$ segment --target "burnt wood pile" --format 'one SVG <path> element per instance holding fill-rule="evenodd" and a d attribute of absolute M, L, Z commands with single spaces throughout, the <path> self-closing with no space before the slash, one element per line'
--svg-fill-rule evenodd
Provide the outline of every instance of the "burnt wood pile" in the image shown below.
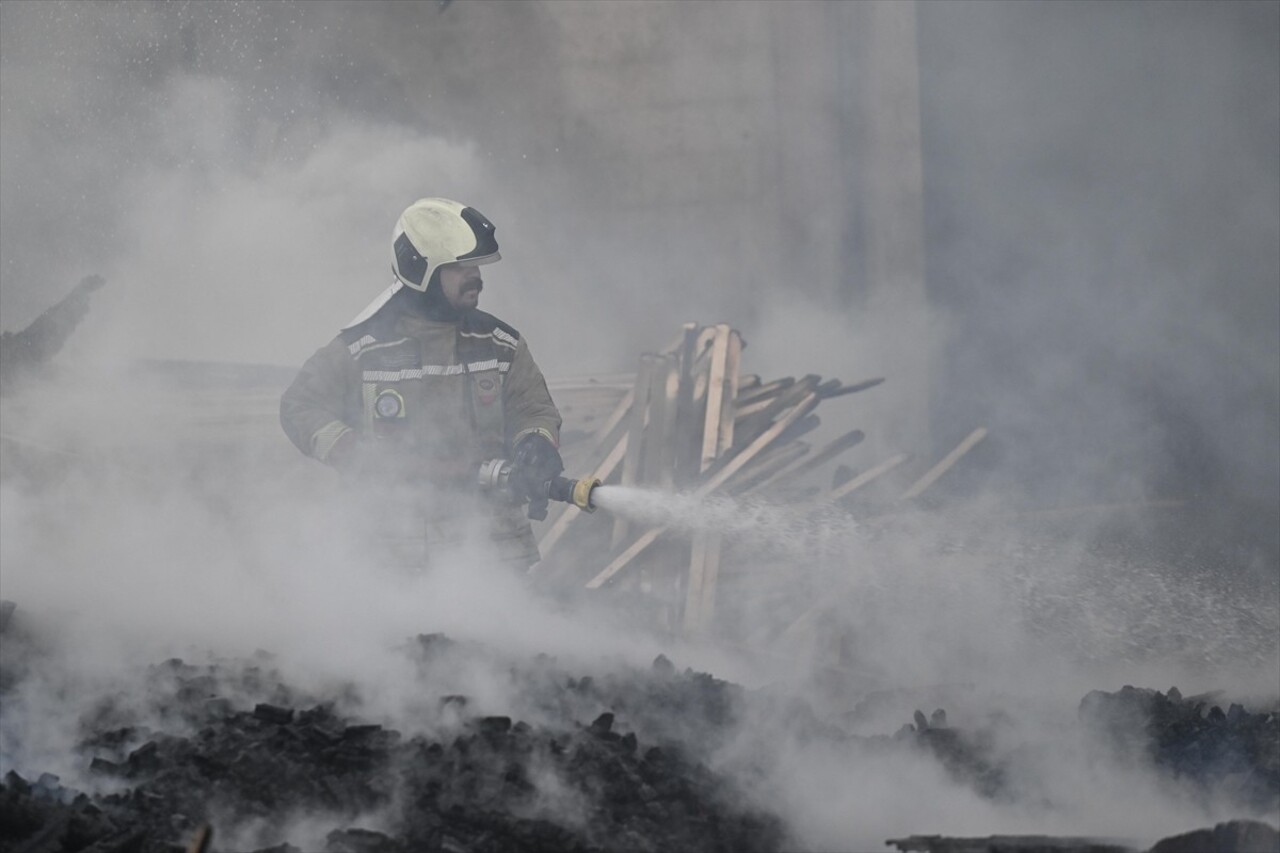
<path fill-rule="evenodd" d="M 10 771 L 0 782 L 0 850 L 4 853 L 179 853 L 217 828 L 207 853 L 247 850 L 298 853 L 295 842 L 329 853 L 406 853 L 410 851 L 772 851 L 798 848 L 768 788 L 777 751 L 778 742 L 801 738 L 852 767 L 874 756 L 934 760 L 953 780 L 992 802 L 1047 804 L 1017 761 L 1041 746 L 1029 742 L 1008 750 L 1009 724 L 1001 718 L 949 721 L 945 710 L 917 711 L 893 734 L 854 736 L 791 695 L 748 690 L 657 658 L 649 668 L 617 666 L 596 675 L 574 676 L 550 657 L 518 659 L 438 635 L 423 635 L 404 645 L 411 685 L 422 697 L 412 722 L 425 733 L 405 734 L 364 714 L 353 685 L 318 696 L 287 686 L 269 658 L 195 665 L 175 659 L 150 667 L 131 691 L 145 703 L 101 699 L 84 710 L 74 744 L 79 780 Z M 1128 756 L 1208 798 L 1225 796 L 1265 813 L 1280 804 L 1280 709 L 1230 705 L 1224 712 L 1213 695 L 1189 697 L 1127 687 L 1115 693 L 1092 692 L 1079 704 L 1080 733 L 1113 756 Z M 1132 853 L 1145 847 L 1122 841 L 1004 836 L 995 847 L 973 847 L 979 840 L 920 835 L 891 841 L 903 851 L 1100 851 Z M 449 672 L 481 667 L 506 674 L 519 707 L 478 709 L 473 697 L 447 692 Z M 1203 830 L 1223 842 L 1212 849 L 1245 853 L 1276 839 L 1275 830 L 1261 823 Z M 11 709 L 23 681 L 17 678 L 0 696 Z M 926 802 L 920 810 L 921 832 L 932 823 Z M 1167 841 L 1157 851 L 1191 850 Z M 746 761 L 725 761 L 726 748 Z"/>
<path fill-rule="evenodd" d="M 743 338 L 728 325 L 704 326 L 688 322 L 677 339 L 661 352 L 642 355 L 632 386 L 610 396 L 602 382 L 591 399 L 579 396 L 591 386 L 579 385 L 556 398 L 567 398 L 565 451 L 570 476 L 597 478 L 603 483 L 685 493 L 694 496 L 765 497 L 816 510 L 851 507 L 872 485 L 883 486 L 872 511 L 883 511 L 886 503 L 902 506 L 915 501 L 987 435 L 980 427 L 934 464 L 923 464 L 907 450 L 845 465 L 846 455 L 866 438 L 862 429 L 850 429 L 817 446 L 809 440 L 821 422 L 816 410 L 823 403 L 880 386 L 884 378 L 866 378 L 851 384 L 813 374 L 773 379 L 740 373 Z M 724 554 L 732 544 L 713 531 L 682 537 L 664 527 L 636 525 L 625 518 L 585 520 L 578 509 L 562 504 L 542 528 L 539 545 L 544 560 L 532 570 L 540 582 L 618 592 L 635 600 L 668 631 L 690 635 L 714 633 Z"/>
<path fill-rule="evenodd" d="M 292 690 L 264 660 L 195 666 L 175 658 L 150 668 L 138 693 L 151 698 L 145 710 L 102 701 L 83 714 L 76 750 L 88 781 L 77 790 L 51 774 L 7 774 L 0 782 L 0 852 L 176 853 L 209 822 L 219 826 L 211 851 L 255 849 L 298 853 L 280 839 L 299 815 L 328 821 L 322 849 L 331 853 L 407 853 L 411 851 L 512 851 L 666 850 L 771 851 L 783 846 L 779 818 L 749 806 L 733 781 L 707 767 L 708 744 L 717 743 L 732 723 L 741 689 L 691 670 L 680 673 L 663 657 L 651 669 L 598 678 L 570 676 L 547 657 L 522 662 L 511 673 L 544 721 L 537 723 L 474 711 L 471 696 L 431 693 L 441 668 L 500 665 L 486 649 L 426 634 L 403 649 L 415 663 L 424 701 L 420 720 L 433 734 L 410 736 L 335 708 L 335 699 Z M 685 741 L 683 730 L 707 735 Z"/>

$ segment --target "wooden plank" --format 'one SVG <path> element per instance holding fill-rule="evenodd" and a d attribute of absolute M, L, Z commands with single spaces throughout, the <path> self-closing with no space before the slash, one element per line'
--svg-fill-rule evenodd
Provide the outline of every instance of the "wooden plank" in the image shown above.
<path fill-rule="evenodd" d="M 586 584 L 587 589 L 597 589 L 628 565 L 662 535 L 667 532 L 667 527 L 653 527 L 639 537 L 599 573 Z"/>
<path fill-rule="evenodd" d="M 782 394 L 795 386 L 796 382 L 795 377 L 786 377 L 763 386 L 748 393 L 740 393 L 736 400 L 736 418 L 741 421 L 768 408 Z M 819 390 L 816 386 L 813 390 Z"/>
<path fill-rule="evenodd" d="M 691 374 L 694 378 L 693 391 L 693 400 L 699 403 L 705 400 L 709 385 L 709 370 L 711 355 L 714 345 L 715 327 L 710 327 L 702 329 L 695 344 L 695 354 L 691 367 Z"/>
<path fill-rule="evenodd" d="M 704 426 L 703 452 L 701 468 L 702 474 L 732 446 L 735 422 L 734 410 L 738 387 L 738 373 L 742 346 L 740 336 L 726 324 L 716 326 L 709 377 L 708 402 Z M 683 625 L 686 634 L 700 633 L 708 627 L 713 613 L 721 550 L 721 536 L 716 531 L 696 534 L 691 551 Z"/>
<path fill-rule="evenodd" d="M 689 323 L 684 326 L 682 343 L 678 356 L 679 368 L 674 446 L 674 475 L 676 488 L 683 488 L 696 477 L 697 457 L 700 450 L 694 426 L 698 419 L 698 406 L 694 401 L 693 390 L 694 386 L 693 369 L 697 354 L 696 345 L 700 332 L 696 324 Z"/>
<path fill-rule="evenodd" d="M 675 451 L 675 434 L 679 385 L 679 368 L 676 356 L 663 356 L 655 371 L 650 396 L 651 403 L 650 430 L 653 434 L 652 444 L 646 460 L 643 482 L 664 490 L 674 489 Z"/>
<path fill-rule="evenodd" d="M 756 478 L 765 466 L 772 470 L 776 467 L 776 460 L 787 453 L 787 445 L 775 441 L 771 447 L 759 454 L 726 483 L 726 488 L 736 489 L 748 480 Z M 729 458 L 725 458 L 720 464 L 728 464 Z"/>
<path fill-rule="evenodd" d="M 739 494 L 756 491 L 768 484 L 774 482 L 776 478 L 798 460 L 804 457 L 811 448 L 803 440 L 779 445 L 760 457 L 757 464 L 744 469 L 734 480 L 726 485 L 726 490 L 731 494 Z"/>
<path fill-rule="evenodd" d="M 645 353 L 640 359 L 634 389 L 634 401 L 628 422 L 628 444 L 623 460 L 620 484 L 624 486 L 634 486 L 638 484 L 642 455 L 646 449 L 645 437 L 649 414 L 649 395 L 651 391 L 651 379 L 654 368 L 652 357 Z M 628 537 L 629 521 L 624 516 L 615 516 L 610 548 L 615 550 Z"/>
<path fill-rule="evenodd" d="M 682 632 L 687 636 L 695 632 L 698 625 L 698 614 L 702 595 L 704 578 L 709 549 L 718 545 L 713 535 L 700 532 L 694 535 L 691 545 L 689 567 L 686 579 L 684 604 L 681 623 Z"/>
<path fill-rule="evenodd" d="M 737 409 L 735 415 L 736 419 L 740 421 L 744 420 L 766 409 L 773 402 L 774 396 L 765 396 Z"/>
<path fill-rule="evenodd" d="M 763 385 L 759 385 L 741 393 L 737 401 L 740 411 L 743 406 L 749 405 L 761 399 L 773 396 L 795 383 L 795 377 L 785 377 Z"/>
<path fill-rule="evenodd" d="M 833 389 L 825 391 L 820 391 L 820 396 L 824 399 L 829 399 L 862 391 L 882 384 L 886 380 L 883 378 L 875 378 L 848 386 L 839 386 Z"/>
<path fill-rule="evenodd" d="M 691 612 L 686 608 L 684 627 L 686 634 L 696 634 L 705 632 L 710 626 L 714 615 L 715 594 L 717 585 L 722 547 L 722 535 L 718 533 L 709 533 L 702 536 L 705 540 L 701 557 L 703 565 L 703 582 L 701 594 L 693 604 L 695 609 Z"/>
<path fill-rule="evenodd" d="M 720 486 L 768 446 L 792 424 L 805 416 L 815 408 L 818 403 L 817 394 L 809 393 L 771 427 L 753 440 L 750 444 L 729 460 L 727 464 L 715 471 L 705 484 L 699 486 L 694 492 L 699 496 L 704 496 Z"/>
<path fill-rule="evenodd" d="M 738 331 L 730 329 L 726 357 L 726 385 L 720 423 L 719 453 L 723 454 L 733 446 L 736 417 L 736 401 L 739 390 L 739 373 L 743 343 Z"/>
<path fill-rule="evenodd" d="M 815 392 L 822 398 L 828 397 L 841 387 L 841 380 L 833 378 L 822 382 L 814 388 Z"/>
<path fill-rule="evenodd" d="M 904 492 L 899 500 L 904 501 L 916 498 L 926 490 L 954 465 L 986 436 L 987 432 L 986 427 L 979 427 L 972 432 L 954 449 L 915 483 Z"/>
<path fill-rule="evenodd" d="M 720 443 L 722 435 L 721 427 L 724 411 L 730 330 L 726 324 L 715 326 L 711 348 L 709 368 L 707 374 L 706 406 L 703 415 L 698 471 L 703 474 L 716 461 L 723 449 Z M 685 602 L 683 610 L 683 629 L 686 634 L 693 633 L 698 628 L 701 603 L 704 593 L 708 558 L 713 552 L 718 553 L 718 543 L 714 542 L 714 534 L 699 532 L 693 538 L 685 587 Z"/>
<path fill-rule="evenodd" d="M 721 423 L 726 394 L 726 370 L 728 359 L 730 329 L 726 324 L 716 325 L 712 346 L 707 391 L 707 406 L 703 422 L 699 471 L 704 473 L 720 454 L 721 448 L 720 442 L 722 434 Z"/>
<path fill-rule="evenodd" d="M 829 503 L 837 501 L 847 496 L 887 473 L 910 458 L 910 454 L 900 453 L 890 458 L 857 476 L 819 498 L 820 502 Z"/>
<path fill-rule="evenodd" d="M 782 470 L 770 478 L 769 482 L 761 483 L 761 489 L 771 482 L 787 480 L 807 474 L 860 443 L 866 436 L 861 430 L 855 429 L 837 438 L 811 456 L 800 460 L 791 468 Z"/>
<path fill-rule="evenodd" d="M 810 415 L 794 424 L 784 433 L 778 439 L 778 444 L 784 444 L 789 443 L 796 440 L 817 428 L 821 423 L 820 417 L 816 414 L 810 414 Z"/>
<path fill-rule="evenodd" d="M 771 421 L 780 413 L 786 410 L 806 395 L 812 393 L 821 380 L 819 376 L 811 374 L 804 377 L 775 397 L 765 409 L 753 415 L 750 420 L 739 424 L 736 439 L 740 444 L 746 444 L 767 430 Z"/>
<path fill-rule="evenodd" d="M 763 450 L 792 423 L 809 413 L 818 403 L 817 395 L 810 392 L 776 423 L 735 456 L 728 464 L 711 474 L 710 478 L 693 489 L 694 497 L 704 497 L 725 483 L 729 478 Z M 586 588 L 597 589 L 628 565 L 662 535 L 667 532 L 666 526 L 653 528 L 643 534 L 599 573 L 586 584 Z"/>

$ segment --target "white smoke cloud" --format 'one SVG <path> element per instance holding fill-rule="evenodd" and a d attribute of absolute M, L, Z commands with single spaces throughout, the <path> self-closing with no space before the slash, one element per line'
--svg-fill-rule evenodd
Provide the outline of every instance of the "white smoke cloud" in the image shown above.
<path fill-rule="evenodd" d="M 1080 695 L 1125 684 L 1274 693 L 1276 601 L 1211 583 L 1216 562 L 1188 577 L 1142 557 L 1090 553 L 1094 523 L 1046 546 L 1019 521 L 983 528 L 980 548 L 970 519 L 906 518 L 875 542 L 850 534 L 845 554 L 816 563 L 803 526 L 757 568 L 812 583 L 843 608 L 824 628 L 854 637 L 854 669 L 867 683 L 823 685 L 832 652 L 819 636 L 788 637 L 768 658 L 623 631 L 607 611 L 550 601 L 518 579 L 459 561 L 418 577 L 373 569 L 337 483 L 230 393 L 161 383 L 129 368 L 147 357 L 297 365 L 386 284 L 389 229 L 401 206 L 426 193 L 472 200 L 498 223 L 506 262 L 487 269 L 484 306 L 524 329 L 550 374 L 630 367 L 638 350 L 665 343 L 683 318 L 738 321 L 748 337 L 747 368 L 769 377 L 814 372 L 851 382 L 886 375 L 885 386 L 823 405 L 830 424 L 864 427 L 869 439 L 851 458 L 859 466 L 905 447 L 893 427 L 900 387 L 914 384 L 886 354 L 915 315 L 838 312 L 794 282 L 744 282 L 708 233 L 661 222 L 651 233 L 620 234 L 594 221 L 593 192 L 592 138 L 560 148 L 517 119 L 523 91 L 557 90 L 554 80 L 455 95 L 472 65 L 508 45 L 456 45 L 451 67 L 427 65 L 413 40 L 431 4 L 351 23 L 349 8 L 308 4 L 0 4 L 4 48 L 0 90 L 0 296 L 7 330 L 23 326 L 88 271 L 109 276 L 90 316 L 59 359 L 60 381 L 4 401 L 4 432 L 47 466 L 45 483 L 6 482 L 0 495 L 2 594 L 55 636 L 60 670 L 7 703 L 1 765 L 90 783 L 70 748 L 81 709 L 136 682 L 139 668 L 170 655 L 275 653 L 286 678 L 316 692 L 355 681 L 367 715 L 411 730 L 423 699 L 392 649 L 424 631 L 480 641 L 512 655 L 545 651 L 584 668 L 647 664 L 659 651 L 722 676 L 793 691 L 839 721 L 872 689 L 905 688 L 904 698 L 855 723 L 860 734 L 890 734 L 934 686 L 982 685 L 935 694 L 961 727 L 1011 705 L 1021 721 L 1000 748 L 1040 745 L 1016 765 L 1047 804 L 991 802 L 946 776 L 932 759 L 831 750 L 770 717 L 750 720 L 721 762 L 764 762 L 756 796 L 783 809 L 799 842 L 812 849 L 870 845 L 911 832 L 1058 832 L 1153 837 L 1237 814 L 1233 802 L 1199 803 L 1147 771 L 1092 757 L 1067 734 Z M 947 72 L 975 121 L 955 124 L 975 182 L 1001 190 L 983 196 L 953 173 L 926 175 L 964 200 L 966 221 L 937 228 L 953 278 L 982 293 L 990 314 L 965 326 L 940 305 L 924 327 L 957 369 L 944 374 L 997 437 L 1032 435 L 1050 411 L 1078 408 L 1043 460 L 1060 472 L 1080 463 L 1113 474 L 1122 497 L 1143 496 L 1149 449 L 1166 437 L 1140 401 L 1148 384 L 1178 388 L 1237 471 L 1274 469 L 1276 374 L 1273 292 L 1263 240 L 1280 230 L 1268 163 L 1249 153 L 1250 129 L 1234 127 L 1254 189 L 1206 168 L 1172 197 L 1189 206 L 1221 181 L 1232 203 L 1201 251 L 1242 253 L 1241 308 L 1219 303 L 1219 282 L 1238 273 L 1210 260 L 1192 267 L 1175 239 L 1191 227 L 1162 218 L 1143 189 L 1183 163 L 1198 136 L 1182 137 L 1123 198 L 1101 205 L 1055 165 L 1094 133 L 1078 116 L 1094 95 L 1088 80 L 1074 78 L 1073 99 L 1025 120 L 1008 110 L 1025 83 L 1009 72 L 1026 43 L 972 26 L 947 44 L 957 52 L 970 35 L 1009 87 L 963 89 L 978 72 L 943 49 L 924 60 Z M 493 713 L 537 711 L 504 672 L 484 667 L 451 672 L 446 684 Z M 1041 178 L 1061 205 L 1013 204 L 1009 172 Z M 1136 164 L 1159 146 L 1160 122 L 1119 139 Z M 513 53 L 537 50 L 546 6 L 536 6 Z M 1194 102 L 1234 116 L 1214 75 Z M 744 512 L 730 504 L 703 525 L 741 530 Z M 746 615 L 767 624 L 795 619 L 758 601 Z M 994 127 L 1007 128 L 1022 159 L 989 142 Z M 1113 439 L 1085 458 L 1068 452 L 1094 435 Z M 1233 36 L 1196 54 L 1209 60 L 1238 45 Z M 60 697 L 70 683 L 84 702 L 72 709 Z M 535 155 L 535 168 L 511 159 L 522 145 Z M 1248 96 L 1273 113 L 1271 89 Z M 984 244 L 978 221 L 1008 242 Z M 1110 295 L 1119 277 L 1143 286 Z M 768 530 L 768 507 L 748 521 Z M 1063 488 L 1063 503 L 1093 496 Z"/>

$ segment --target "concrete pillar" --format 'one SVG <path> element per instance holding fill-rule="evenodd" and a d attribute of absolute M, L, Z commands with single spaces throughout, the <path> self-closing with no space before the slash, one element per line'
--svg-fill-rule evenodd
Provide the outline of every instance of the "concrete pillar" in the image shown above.
<path fill-rule="evenodd" d="M 881 342 L 891 407 L 888 424 L 899 447 L 920 451 L 928 449 L 929 425 L 930 364 L 936 336 L 926 293 L 923 218 L 923 184 L 915 0 L 873 0 L 849 5 L 854 21 L 858 51 L 856 92 L 851 93 L 857 137 L 858 182 L 855 197 L 859 260 L 863 289 L 859 303 L 864 311 L 876 317 L 876 328 L 893 329 Z"/>

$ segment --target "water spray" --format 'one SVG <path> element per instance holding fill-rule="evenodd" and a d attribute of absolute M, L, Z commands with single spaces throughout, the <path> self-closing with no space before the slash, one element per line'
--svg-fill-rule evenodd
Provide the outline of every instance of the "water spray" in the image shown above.
<path fill-rule="evenodd" d="M 714 531 L 729 534 L 796 553 L 808 552 L 816 541 L 852 541 L 859 533 L 857 526 L 848 516 L 835 510 L 817 511 L 811 508 L 796 509 L 772 505 L 765 501 L 690 493 L 675 493 L 652 489 L 602 484 L 599 478 L 573 479 L 557 476 L 544 480 L 530 497 L 519 483 L 512 483 L 513 464 L 510 460 L 495 458 L 480 464 L 477 481 L 483 491 L 505 495 L 515 501 L 529 500 L 528 517 L 534 520 L 545 520 L 549 501 L 568 503 L 590 514 L 602 506 L 609 513 L 654 527 L 689 533 Z"/>

